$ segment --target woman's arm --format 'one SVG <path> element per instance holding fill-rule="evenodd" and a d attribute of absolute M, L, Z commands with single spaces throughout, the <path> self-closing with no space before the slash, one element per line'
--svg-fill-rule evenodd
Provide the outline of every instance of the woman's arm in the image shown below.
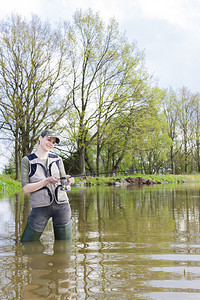
<path fill-rule="evenodd" d="M 23 185 L 23 190 L 25 194 L 27 194 L 33 192 L 34 192 L 49 184 L 49 183 L 53 183 L 54 184 L 60 181 L 55 177 L 51 176 L 51 177 L 46 178 L 38 182 L 33 183 L 29 183 L 24 186 Z"/>
<path fill-rule="evenodd" d="M 30 183 L 29 178 L 30 165 L 29 162 L 28 158 L 26 156 L 22 158 L 21 169 L 21 181 L 23 190 L 25 194 L 27 194 L 36 191 L 50 183 L 56 183 L 60 181 L 56 178 L 52 176 L 44 179 L 38 182 L 32 183 Z"/>

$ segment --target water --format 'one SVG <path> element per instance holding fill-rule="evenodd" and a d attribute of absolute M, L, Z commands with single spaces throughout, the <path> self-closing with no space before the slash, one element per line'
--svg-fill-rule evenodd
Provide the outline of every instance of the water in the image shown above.
<path fill-rule="evenodd" d="M 160 185 L 137 187 L 99 187 L 72 189 L 69 194 L 73 217 L 72 230 L 72 240 L 55 242 L 51 222 L 49 222 L 40 242 L 23 244 L 19 242 L 30 208 L 29 198 L 19 194 L 0 199 L 0 299 L 26 299 L 30 300 L 39 299 L 120 299 L 156 299 L 161 300 L 172 299 L 200 299 L 200 188 L 198 184 L 183 184 L 179 185 Z"/>

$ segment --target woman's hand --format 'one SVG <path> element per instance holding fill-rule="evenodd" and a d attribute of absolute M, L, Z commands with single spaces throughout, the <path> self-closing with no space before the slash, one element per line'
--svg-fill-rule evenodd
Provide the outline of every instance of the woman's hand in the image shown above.
<path fill-rule="evenodd" d="M 65 185 L 70 185 L 70 186 L 74 184 L 75 183 L 74 178 L 69 175 L 66 175 L 66 181 Z"/>
<path fill-rule="evenodd" d="M 46 178 L 38 182 L 30 183 L 29 183 L 23 187 L 23 190 L 25 194 L 26 194 L 37 191 L 38 190 L 42 188 L 50 183 L 55 184 L 59 182 L 59 179 L 53 176 Z"/>
<path fill-rule="evenodd" d="M 53 176 L 50 177 L 49 176 L 46 180 L 48 185 L 50 183 L 54 184 L 59 182 L 59 179 Z"/>

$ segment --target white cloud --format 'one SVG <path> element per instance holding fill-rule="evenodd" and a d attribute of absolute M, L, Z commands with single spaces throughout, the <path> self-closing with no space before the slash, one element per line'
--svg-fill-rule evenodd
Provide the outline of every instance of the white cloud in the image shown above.
<path fill-rule="evenodd" d="M 53 20 L 57 20 L 61 18 L 70 18 L 77 8 L 82 8 L 84 10 L 90 7 L 95 12 L 100 12 L 102 18 L 107 21 L 112 17 L 116 18 L 118 22 L 123 22 L 128 19 L 141 18 L 164 20 L 172 24 L 175 24 L 186 29 L 197 27 L 196 25 L 200 22 L 200 0 L 123 0 L 78 0 L 74 1 L 66 0 L 32 0 L 28 1 L 24 0 L 7 0 L 1 5 L 0 16 L 3 17 L 12 13 L 18 13 L 25 16 L 29 16 L 33 13 L 37 14 L 43 18 L 48 18 Z"/>
<path fill-rule="evenodd" d="M 164 20 L 172 24 L 175 24 L 185 29 L 191 29 L 195 27 L 195 23 L 199 23 L 200 9 L 200 2 L 197 0 L 141 0 L 136 0 L 131 3 L 133 7 L 137 8 L 138 13 L 142 15 L 144 18 L 153 19 L 157 19 Z"/>
<path fill-rule="evenodd" d="M 13 13 L 17 13 L 23 15 L 23 16 L 27 16 L 31 15 L 32 12 L 39 12 L 39 6 L 40 0 L 28 0 L 30 1 L 20 0 L 17 1 L 13 0 L 5 0 L 1 6 L 0 15 L 2 18 Z"/>

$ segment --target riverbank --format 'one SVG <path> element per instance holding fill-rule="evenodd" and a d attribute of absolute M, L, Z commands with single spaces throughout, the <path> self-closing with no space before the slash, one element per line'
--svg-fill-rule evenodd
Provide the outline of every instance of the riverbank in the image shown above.
<path fill-rule="evenodd" d="M 125 177 L 124 175 L 108 177 L 95 177 L 89 176 L 81 178 L 76 177 L 75 182 L 77 186 L 81 185 L 85 186 L 98 185 L 129 185 L 140 184 L 140 185 L 144 184 L 148 185 L 153 184 L 157 184 L 178 183 L 182 183 L 189 182 L 200 181 L 200 176 L 199 174 L 193 175 L 171 175 L 173 174 L 165 175 L 152 175 L 146 174 L 148 175 L 140 174 L 134 174 Z"/>
<path fill-rule="evenodd" d="M 200 174 L 194 175 L 152 175 L 136 174 L 132 174 L 134 175 L 124 176 L 124 175 L 108 177 L 100 177 L 86 176 L 82 178 L 78 177 L 75 177 L 75 187 L 83 186 L 102 185 L 106 186 L 111 185 L 121 186 L 132 185 L 142 185 L 144 184 L 148 185 L 155 184 L 178 183 L 192 182 L 196 181 L 200 181 Z M 15 193 L 19 192 L 22 188 L 21 187 L 21 182 L 13 179 L 7 175 L 0 175 L 0 195 L 2 194 Z"/>
<path fill-rule="evenodd" d="M 21 182 L 15 180 L 10 177 L 11 176 L 5 175 L 0 175 L 0 195 L 3 194 L 16 193 L 20 191 L 21 189 Z"/>

